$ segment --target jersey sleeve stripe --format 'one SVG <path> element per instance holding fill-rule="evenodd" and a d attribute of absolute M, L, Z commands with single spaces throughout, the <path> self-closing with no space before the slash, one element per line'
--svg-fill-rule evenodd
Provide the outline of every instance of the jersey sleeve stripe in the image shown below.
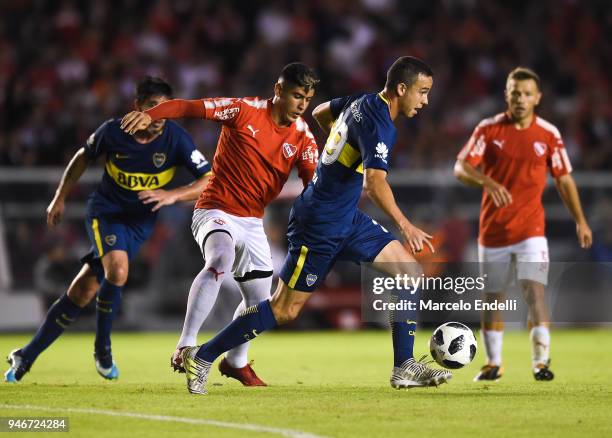
<path fill-rule="evenodd" d="M 561 135 L 557 127 L 555 126 L 551 123 L 539 117 L 536 117 L 536 123 L 541 127 L 547 131 L 553 134 L 557 139 L 561 139 Z"/>
<path fill-rule="evenodd" d="M 565 167 L 568 173 L 572 171 L 572 167 L 566 150 L 567 149 L 563 148 L 561 150 L 561 156 Z"/>

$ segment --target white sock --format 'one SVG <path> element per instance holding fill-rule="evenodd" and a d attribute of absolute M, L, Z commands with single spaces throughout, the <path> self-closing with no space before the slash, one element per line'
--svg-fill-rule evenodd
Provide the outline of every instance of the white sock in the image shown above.
<path fill-rule="evenodd" d="M 487 330 L 481 330 L 481 338 L 484 345 L 487 358 L 488 364 L 497 366 L 501 366 L 502 357 L 503 331 Z"/>
<path fill-rule="evenodd" d="M 222 281 L 226 276 L 230 275 L 235 256 L 235 251 L 232 238 L 226 232 L 215 232 L 206 239 L 204 250 L 205 258 L 205 266 L 195 278 L 189 292 L 186 314 L 181 336 L 176 347 L 197 345 L 197 335 L 202 325 L 210 313 L 216 301 Z"/>
<path fill-rule="evenodd" d="M 238 283 L 243 296 L 243 300 L 237 308 L 234 314 L 234 319 L 238 317 L 242 311 L 248 307 L 259 304 L 262 301 L 270 298 L 272 280 L 272 276 L 256 279 Z M 248 351 L 250 342 L 246 342 L 227 352 L 225 356 L 230 366 L 234 368 L 241 368 L 247 365 L 248 361 Z"/>
<path fill-rule="evenodd" d="M 550 343 L 550 332 L 549 328 L 543 325 L 542 325 L 532 327 L 530 334 L 530 339 L 532 343 L 532 364 L 534 369 L 539 364 L 547 364 L 549 359 Z"/>

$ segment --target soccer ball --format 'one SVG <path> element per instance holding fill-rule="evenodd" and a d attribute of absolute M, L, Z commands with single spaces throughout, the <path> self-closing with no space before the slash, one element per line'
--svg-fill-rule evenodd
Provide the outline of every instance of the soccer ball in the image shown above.
<path fill-rule="evenodd" d="M 451 369 L 458 369 L 470 363 L 473 359 L 476 353 L 477 347 L 477 343 L 472 331 L 466 325 L 456 322 L 448 322 L 435 329 L 429 343 L 430 352 L 434 360 L 443 367 Z"/>

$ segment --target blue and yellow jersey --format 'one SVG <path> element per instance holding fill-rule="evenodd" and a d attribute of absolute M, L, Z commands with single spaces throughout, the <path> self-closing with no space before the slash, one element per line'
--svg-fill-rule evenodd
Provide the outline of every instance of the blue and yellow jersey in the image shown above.
<path fill-rule="evenodd" d="M 185 166 L 196 179 L 210 172 L 211 166 L 202 153 L 197 150 L 189 134 L 174 121 L 166 121 L 161 134 L 148 144 L 141 144 L 120 128 L 120 119 L 111 119 L 102 124 L 88 139 L 84 147 L 87 157 L 92 160 L 104 154 L 106 155 L 105 170 L 101 183 L 91 197 L 91 206 L 96 214 L 134 213 L 151 214 L 151 206 L 143 204 L 138 198 L 138 191 L 160 189 L 171 181 L 179 165 Z"/>
<path fill-rule="evenodd" d="M 396 129 L 390 117 L 388 104 L 380 94 L 363 94 L 334 99 L 329 103 L 335 120 L 312 181 L 296 201 L 295 207 L 310 216 L 304 207 L 321 221 L 327 223 L 332 227 L 353 220 L 362 191 L 364 169 L 369 168 L 381 169 L 387 171 L 391 150 L 396 138 Z"/>

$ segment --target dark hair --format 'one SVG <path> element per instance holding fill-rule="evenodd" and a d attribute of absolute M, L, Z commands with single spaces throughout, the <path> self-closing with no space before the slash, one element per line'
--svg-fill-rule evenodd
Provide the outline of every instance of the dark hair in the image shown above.
<path fill-rule="evenodd" d="M 307 93 L 312 86 L 313 90 L 320 81 L 313 69 L 302 63 L 296 62 L 287 65 L 283 68 L 278 79 L 293 85 L 303 87 Z"/>
<path fill-rule="evenodd" d="M 154 96 L 164 96 L 172 99 L 173 91 L 171 86 L 161 78 L 149 76 L 145 76 L 137 85 L 136 90 L 136 98 L 139 104 Z"/>
<path fill-rule="evenodd" d="M 518 81 L 523 80 L 530 80 L 528 79 L 534 80 L 537 86 L 538 90 L 540 90 L 540 80 L 539 75 L 532 70 L 526 67 L 519 66 L 511 71 L 508 76 L 507 80 L 514 79 Z"/>
<path fill-rule="evenodd" d="M 416 80 L 418 75 L 422 74 L 429 77 L 433 77 L 433 71 L 426 63 L 416 57 L 408 56 L 402 56 L 393 63 L 387 72 L 387 78 L 385 87 L 390 90 L 394 90 L 399 83 L 405 83 L 409 88 Z"/>

